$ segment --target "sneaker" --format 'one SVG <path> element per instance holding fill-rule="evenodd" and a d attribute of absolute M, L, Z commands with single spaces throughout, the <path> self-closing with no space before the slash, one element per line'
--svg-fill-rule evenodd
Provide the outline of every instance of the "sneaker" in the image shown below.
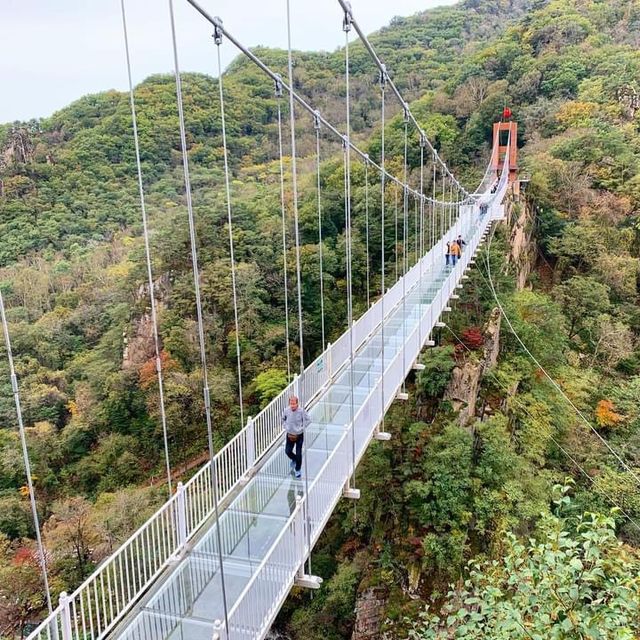
<path fill-rule="evenodd" d="M 290 470 L 293 471 L 294 471 L 295 467 L 295 462 L 296 461 L 292 460 L 290 462 Z"/>
<path fill-rule="evenodd" d="M 295 474 L 296 479 L 300 479 L 302 475 L 301 471 L 296 471 Z"/>

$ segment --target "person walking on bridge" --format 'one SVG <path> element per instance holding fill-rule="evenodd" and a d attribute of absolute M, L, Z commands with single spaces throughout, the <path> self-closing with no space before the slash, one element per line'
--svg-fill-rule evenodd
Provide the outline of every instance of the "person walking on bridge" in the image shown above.
<path fill-rule="evenodd" d="M 452 258 L 451 251 L 451 243 L 447 240 L 445 251 L 446 266 L 448 267 Z"/>
<path fill-rule="evenodd" d="M 302 450 L 304 438 L 304 431 L 311 421 L 309 414 L 304 408 L 300 407 L 298 397 L 292 395 L 289 400 L 289 406 L 283 411 L 282 418 L 282 426 L 286 434 L 285 452 L 290 461 L 290 467 L 296 478 L 301 478 L 302 456 Z M 295 455 L 293 451 L 295 446 Z"/>
<path fill-rule="evenodd" d="M 454 268 L 457 261 L 460 257 L 461 253 L 461 248 L 456 239 L 450 243 L 451 263 Z"/>

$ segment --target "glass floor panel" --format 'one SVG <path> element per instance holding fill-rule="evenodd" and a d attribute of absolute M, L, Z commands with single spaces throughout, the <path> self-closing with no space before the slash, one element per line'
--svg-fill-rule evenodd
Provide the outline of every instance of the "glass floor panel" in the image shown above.
<path fill-rule="evenodd" d="M 375 331 L 354 355 L 352 375 L 349 361 L 342 368 L 332 385 L 323 391 L 309 411 L 312 421 L 305 434 L 306 479 L 294 479 L 283 446 L 276 447 L 245 486 L 220 516 L 219 523 L 228 606 L 232 606 L 268 552 L 294 510 L 297 497 L 303 495 L 307 483 L 312 482 L 345 433 L 351 417 L 351 377 L 354 383 L 353 409 L 356 413 L 379 380 L 383 369 L 382 356 L 382 330 L 378 326 Z M 213 632 L 213 620 L 223 619 L 221 574 L 219 565 L 218 538 L 215 524 L 211 524 L 204 535 L 144 606 L 140 607 L 128 626 L 118 637 L 130 640 L 210 640 Z M 416 327 L 428 304 L 437 297 L 450 271 L 443 263 L 432 269 L 425 269 L 421 280 L 406 291 L 405 300 L 388 310 L 384 325 L 384 367 L 389 364 L 402 348 L 405 339 Z M 363 451 L 371 435 L 371 425 L 361 424 L 353 434 L 357 454 Z M 471 238 L 471 228 L 462 233 L 465 238 Z M 340 483 L 340 479 L 327 478 L 325 482 Z"/>

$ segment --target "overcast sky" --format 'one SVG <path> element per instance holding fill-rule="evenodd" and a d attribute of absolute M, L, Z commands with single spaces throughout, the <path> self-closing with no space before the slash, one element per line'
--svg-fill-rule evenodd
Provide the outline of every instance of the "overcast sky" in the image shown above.
<path fill-rule="evenodd" d="M 47 116 L 83 95 L 113 88 L 126 89 L 126 79 L 120 6 L 120 0 L 0 0 L 0 122 Z M 154 73 L 173 70 L 168 9 L 168 0 L 125 0 L 135 83 Z M 286 48 L 285 0 L 201 0 L 201 5 L 212 14 L 220 16 L 228 30 L 247 46 L 266 45 Z M 342 12 L 337 0 L 291 0 L 293 48 L 311 50 L 333 50 L 345 41 L 341 28 Z M 174 0 L 182 70 L 214 73 L 215 63 L 210 27 L 185 0 Z M 410 15 L 437 5 L 453 4 L 455 0 L 352 0 L 353 14 L 368 34 L 387 24 L 394 15 Z M 224 65 L 230 62 L 237 53 L 229 42 L 222 49 Z"/>

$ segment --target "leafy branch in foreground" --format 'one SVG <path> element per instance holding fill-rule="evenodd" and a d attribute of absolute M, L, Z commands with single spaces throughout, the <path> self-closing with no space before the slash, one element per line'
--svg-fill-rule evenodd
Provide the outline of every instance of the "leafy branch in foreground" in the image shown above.
<path fill-rule="evenodd" d="M 585 513 L 576 520 L 547 514 L 541 521 L 538 538 L 521 541 L 512 533 L 506 533 L 504 555 L 500 560 L 469 563 L 469 576 L 462 587 L 451 589 L 439 614 L 426 610 L 410 634 L 411 640 L 442 640 L 450 638 L 505 640 L 525 639 L 538 640 L 605 640 L 634 640 L 640 631 L 640 556 L 616 538 L 614 518 L 596 513 Z M 563 508 L 571 504 L 565 488 L 556 488 L 563 493 L 557 503 Z"/>

